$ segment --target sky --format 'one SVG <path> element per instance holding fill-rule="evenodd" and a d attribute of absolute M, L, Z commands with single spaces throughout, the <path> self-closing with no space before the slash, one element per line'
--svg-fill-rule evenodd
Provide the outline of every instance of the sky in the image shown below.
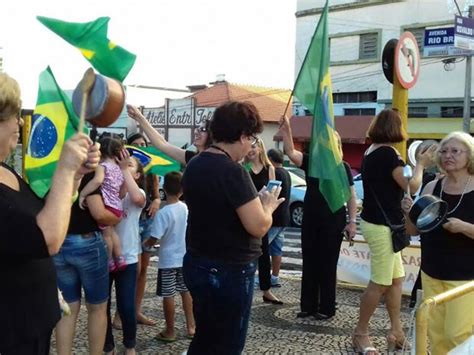
<path fill-rule="evenodd" d="M 35 17 L 39 15 L 74 22 L 89 22 L 100 16 L 110 16 L 108 38 L 137 55 L 137 61 L 123 84 L 130 85 L 146 85 L 177 88 L 184 88 L 188 85 L 207 84 L 215 80 L 218 74 L 225 74 L 225 79 L 232 83 L 291 89 L 294 83 L 295 13 L 297 0 L 150 0 L 146 1 L 138 0 L 94 0 L 71 1 L 63 0 L 16 0 L 2 2 L 0 9 L 0 52 L 4 59 L 3 70 L 19 81 L 22 91 L 24 108 L 35 108 L 39 73 L 50 65 L 61 88 L 68 90 L 75 88 L 89 64 L 77 50 L 38 22 Z M 140 90 L 144 95 L 133 95 L 132 103 L 150 105 L 149 101 L 160 101 L 161 93 L 154 90 Z"/>

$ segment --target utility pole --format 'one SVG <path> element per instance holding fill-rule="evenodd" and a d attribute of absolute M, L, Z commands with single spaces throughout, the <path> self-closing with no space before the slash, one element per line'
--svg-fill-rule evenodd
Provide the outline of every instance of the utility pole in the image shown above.
<path fill-rule="evenodd" d="M 466 59 L 465 82 L 464 104 L 463 109 L 463 131 L 470 134 L 470 128 L 471 112 L 470 108 L 471 104 L 471 90 L 472 68 L 472 56 L 467 54 Z M 474 11 L 474 6 L 469 6 L 469 12 L 468 17 L 472 19 Z"/>

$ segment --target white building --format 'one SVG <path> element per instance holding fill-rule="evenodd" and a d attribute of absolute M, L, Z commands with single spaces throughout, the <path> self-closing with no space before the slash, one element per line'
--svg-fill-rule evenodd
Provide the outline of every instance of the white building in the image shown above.
<path fill-rule="evenodd" d="M 391 103 L 392 86 L 383 75 L 381 63 L 382 52 L 385 44 L 392 38 L 398 39 L 404 31 L 411 31 L 417 39 L 422 56 L 418 82 L 409 92 L 409 118 L 439 117 L 450 118 L 463 116 L 463 110 L 465 63 L 464 57 L 436 57 L 423 55 L 425 29 L 436 29 L 454 26 L 454 12 L 449 0 L 351 0 L 330 0 L 328 23 L 330 38 L 331 64 L 335 115 L 373 115 Z M 295 75 L 297 75 L 324 6 L 326 0 L 297 0 L 297 18 L 295 68 Z M 458 0 L 462 10 L 469 0 Z M 305 115 L 299 111 L 297 115 Z M 471 115 L 474 110 L 471 106 Z"/>

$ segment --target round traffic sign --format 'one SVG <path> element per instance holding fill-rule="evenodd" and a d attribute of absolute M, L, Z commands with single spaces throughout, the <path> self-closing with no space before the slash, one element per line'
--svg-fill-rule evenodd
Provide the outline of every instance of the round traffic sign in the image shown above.
<path fill-rule="evenodd" d="M 395 50 L 395 71 L 400 83 L 404 88 L 409 89 L 414 86 L 418 78 L 420 66 L 420 55 L 416 39 L 411 32 L 404 32 L 399 40 Z"/>

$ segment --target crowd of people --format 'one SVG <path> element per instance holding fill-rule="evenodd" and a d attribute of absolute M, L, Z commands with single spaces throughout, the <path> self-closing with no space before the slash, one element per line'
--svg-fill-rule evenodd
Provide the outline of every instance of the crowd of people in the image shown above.
<path fill-rule="evenodd" d="M 0 294 L 0 354 L 49 354 L 51 334 L 56 329 L 57 354 L 71 354 L 82 297 L 87 307 L 88 351 L 92 354 L 115 354 L 114 329 L 121 329 L 126 354 L 135 354 L 137 324 L 156 325 L 156 320 L 144 315 L 141 310 L 151 252 L 159 241 L 157 284 L 156 295 L 162 298 L 165 328 L 157 331 L 156 339 L 169 343 L 176 340 L 174 296 L 180 293 L 186 324 L 186 337 L 191 339 L 188 354 L 240 354 L 244 349 L 253 296 L 256 270 L 264 302 L 277 306 L 284 303 L 272 292 L 280 283 L 279 275 L 285 227 L 289 224 L 288 202 L 292 181 L 283 166 L 284 154 L 276 148 L 267 152 L 259 136 L 263 130 L 263 121 L 252 103 L 230 101 L 216 108 L 212 120 L 204 121 L 194 132 L 195 153 L 169 144 L 149 123 L 136 107 L 127 106 L 129 116 L 144 130 L 128 137 L 127 144 L 146 146 L 148 142 L 185 166 L 184 173 L 170 172 L 164 178 L 165 203 L 160 202 L 157 176 L 146 175 L 139 160 L 130 156 L 122 141 L 112 136 L 102 137 L 97 145 L 82 133 L 77 133 L 64 144 L 49 192 L 45 199 L 38 198 L 20 176 L 4 163 L 0 166 L 0 216 L 4 232 L 0 240 L 0 271 L 5 287 Z M 426 146 L 418 155 L 411 180 L 403 175 L 404 162 L 394 144 L 408 140 L 398 112 L 388 108 L 375 117 L 368 131 L 368 137 L 372 143 L 364 155 L 361 170 L 365 193 L 360 227 L 371 253 L 371 280 L 361 298 L 359 318 L 352 334 L 352 344 L 357 353 L 378 354 L 369 337 L 369 321 L 383 296 L 391 326 L 386 338 L 388 350 L 408 349 L 409 345 L 400 319 L 401 289 L 404 273 L 400 251 L 393 251 L 391 226 L 405 224 L 408 234 L 419 235 L 418 229 L 407 217 L 414 200 L 404 192 L 418 190 L 424 179 L 425 168 L 435 163 L 440 171 L 421 191 L 420 195 L 433 194 L 448 203 L 448 217 L 446 223 L 429 232 L 421 233 L 421 279 L 425 297 L 430 297 L 474 279 L 474 219 L 470 213 L 474 199 L 474 139 L 468 134 L 457 132 L 450 134 L 437 145 Z M 343 237 L 353 239 L 356 233 L 356 197 L 350 166 L 344 165 L 351 193 L 344 207 L 332 213 L 319 188 L 319 180 L 308 175 L 310 156 L 295 149 L 288 117 L 282 117 L 280 128 L 286 154 L 291 162 L 305 171 L 307 184 L 301 237 L 303 264 L 299 318 L 312 317 L 322 322 L 334 317 L 337 311 L 336 292 L 338 256 Z M 474 315 L 464 311 L 474 309 L 474 295 L 468 294 L 430 313 L 429 335 L 433 354 L 445 354 L 472 334 Z M 20 90 L 16 80 L 0 72 L 0 159 L 4 161 L 16 146 L 22 124 Z M 59 288 L 71 314 L 61 316 L 57 288 Z M 116 298 L 116 314 L 110 309 L 113 285 Z M 266 188 L 275 179 L 281 182 L 281 187 Z M 338 136 L 339 150 L 342 157 L 342 143 Z"/>

